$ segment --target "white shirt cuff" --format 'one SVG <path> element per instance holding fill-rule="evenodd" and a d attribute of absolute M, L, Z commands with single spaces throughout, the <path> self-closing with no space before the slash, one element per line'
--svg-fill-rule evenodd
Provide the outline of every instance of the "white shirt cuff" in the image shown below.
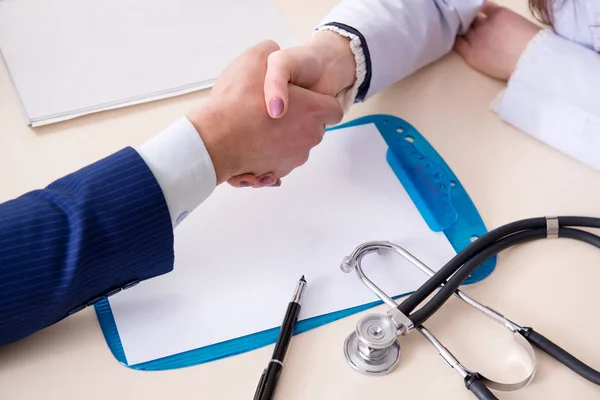
<path fill-rule="evenodd" d="M 175 122 L 163 131 L 140 146 L 136 149 L 155 177 L 164 194 L 174 228 L 182 222 L 186 216 L 211 195 L 216 186 L 216 176 L 211 158 L 198 133 L 192 124 L 187 118 L 183 117 Z"/>

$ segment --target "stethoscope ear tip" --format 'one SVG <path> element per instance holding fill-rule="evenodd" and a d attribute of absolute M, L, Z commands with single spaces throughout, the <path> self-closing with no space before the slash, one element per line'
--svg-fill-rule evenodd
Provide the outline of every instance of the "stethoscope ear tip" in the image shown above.
<path fill-rule="evenodd" d="M 347 257 L 344 257 L 341 264 L 340 263 L 340 268 L 344 273 L 348 273 L 352 272 L 355 268 L 357 262 L 355 258 L 350 256 L 345 256 Z"/>

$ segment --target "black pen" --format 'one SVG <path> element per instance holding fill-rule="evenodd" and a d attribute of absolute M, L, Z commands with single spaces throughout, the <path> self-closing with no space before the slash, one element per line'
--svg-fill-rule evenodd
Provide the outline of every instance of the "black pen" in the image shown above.
<path fill-rule="evenodd" d="M 298 283 L 291 302 L 289 304 L 287 310 L 275 347 L 272 357 L 267 367 L 262 374 L 253 400 L 271 400 L 274 396 L 279 377 L 283 368 L 283 364 L 289 344 L 292 338 L 301 308 L 301 302 L 304 291 L 307 284 L 303 275 Z"/>

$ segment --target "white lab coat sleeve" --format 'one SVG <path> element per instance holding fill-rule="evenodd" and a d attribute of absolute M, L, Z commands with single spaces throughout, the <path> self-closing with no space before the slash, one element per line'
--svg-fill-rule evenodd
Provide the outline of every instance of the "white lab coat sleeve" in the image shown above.
<path fill-rule="evenodd" d="M 363 101 L 428 64 L 440 58 L 452 49 L 456 35 L 465 33 L 485 0 L 343 0 L 325 17 L 317 30 L 330 29 L 349 37 L 357 63 L 357 80 L 352 101 Z"/>
<path fill-rule="evenodd" d="M 545 30 L 534 38 L 520 59 L 516 69 L 509 80 L 507 88 L 496 103 L 496 110 L 503 120 L 567 155 L 595 169 L 600 171 L 600 102 L 597 97 L 600 92 L 600 54 Z"/>

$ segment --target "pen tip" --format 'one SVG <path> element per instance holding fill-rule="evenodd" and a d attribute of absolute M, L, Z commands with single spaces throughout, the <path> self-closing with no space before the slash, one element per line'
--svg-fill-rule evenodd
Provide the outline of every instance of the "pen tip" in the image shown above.
<path fill-rule="evenodd" d="M 305 277 L 304 275 L 303 275 L 300 280 L 304 282 L 306 282 Z"/>

